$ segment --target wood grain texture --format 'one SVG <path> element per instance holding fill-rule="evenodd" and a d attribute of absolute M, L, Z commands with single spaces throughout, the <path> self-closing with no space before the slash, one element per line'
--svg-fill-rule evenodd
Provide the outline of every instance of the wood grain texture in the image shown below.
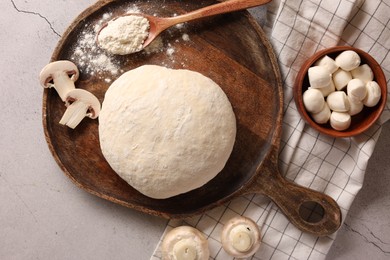
<path fill-rule="evenodd" d="M 276 202 L 293 223 L 303 230 L 320 235 L 325 235 L 336 231 L 341 221 L 341 213 L 336 203 L 327 196 L 290 183 L 282 178 L 277 168 L 277 157 L 281 133 L 283 98 L 280 75 L 277 63 L 271 47 L 263 32 L 254 19 L 245 10 L 202 20 L 186 25 L 186 31 L 191 37 L 190 42 L 175 41 L 174 37 L 180 37 L 180 33 L 174 31 L 162 33 L 162 37 L 168 39 L 177 54 L 173 63 L 164 51 L 151 55 L 141 53 L 118 57 L 122 69 L 126 71 L 145 64 L 166 65 L 173 68 L 184 68 L 199 72 L 217 82 L 227 95 L 231 103 L 237 119 L 237 136 L 233 151 L 224 169 L 211 181 L 198 189 L 167 199 L 158 200 L 144 196 L 131 187 L 112 170 L 101 153 L 98 135 L 98 121 L 85 119 L 74 131 L 57 123 L 66 109 L 54 89 L 46 89 L 43 96 L 43 122 L 47 141 L 54 158 L 67 176 L 79 187 L 104 199 L 150 214 L 167 218 L 182 218 L 203 213 L 238 196 L 249 193 L 260 193 L 268 196 Z M 70 59 L 75 48 L 74 44 L 85 28 L 96 24 L 105 12 L 112 12 L 114 16 L 122 14 L 132 1 L 117 1 L 105 0 L 98 2 L 79 15 L 64 34 L 53 53 L 52 60 Z M 137 1 L 138 8 L 145 13 L 167 16 L 183 13 L 216 3 L 212 0 L 200 1 L 191 1 L 167 0 L 163 1 Z M 315 228 L 297 215 L 302 199 L 326 202 L 326 213 L 323 220 Z M 102 101 L 109 84 L 101 78 L 82 73 L 80 78 L 76 83 L 76 87 L 85 89 L 93 93 Z"/>

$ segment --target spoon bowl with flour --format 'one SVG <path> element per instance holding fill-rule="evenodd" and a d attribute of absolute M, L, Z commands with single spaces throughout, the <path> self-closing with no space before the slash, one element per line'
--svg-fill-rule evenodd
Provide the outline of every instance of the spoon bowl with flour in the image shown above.
<path fill-rule="evenodd" d="M 125 55 L 141 51 L 146 47 L 163 31 L 175 25 L 212 16 L 241 10 L 269 3 L 272 0 L 229 0 L 174 17 L 158 17 L 140 13 L 128 14 L 117 17 L 104 24 L 98 33 L 96 41 L 99 46 L 112 54 Z"/>

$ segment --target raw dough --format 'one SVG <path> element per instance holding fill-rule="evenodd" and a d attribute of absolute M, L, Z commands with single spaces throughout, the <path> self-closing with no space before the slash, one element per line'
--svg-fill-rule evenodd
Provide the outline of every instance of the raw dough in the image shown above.
<path fill-rule="evenodd" d="M 153 65 L 146 65 L 125 73 L 112 84 L 106 93 L 99 119 L 99 129 L 100 143 L 103 154 L 114 171 L 133 187 L 145 195 L 154 198 L 163 199 L 187 192 L 202 186 L 216 176 L 224 167 L 232 151 L 236 134 L 236 119 L 230 103 L 227 97 L 220 87 L 213 81 L 197 72 L 186 70 L 175 70 Z"/>

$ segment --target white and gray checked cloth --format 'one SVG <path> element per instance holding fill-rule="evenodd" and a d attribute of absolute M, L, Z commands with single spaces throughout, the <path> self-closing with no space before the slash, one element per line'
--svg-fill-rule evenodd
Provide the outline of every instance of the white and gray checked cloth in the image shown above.
<path fill-rule="evenodd" d="M 357 47 L 371 54 L 378 62 L 384 71 L 389 87 L 390 71 L 390 0 L 273 0 L 267 7 L 267 17 L 264 28 L 272 44 L 278 60 L 283 80 L 284 96 L 284 115 L 282 137 L 279 155 L 279 168 L 286 178 L 299 184 L 327 194 L 336 200 L 341 209 L 344 221 L 354 199 L 362 186 L 368 161 L 372 154 L 381 132 L 381 125 L 390 118 L 390 102 L 389 100 L 379 121 L 367 131 L 353 138 L 331 138 L 321 134 L 307 126 L 298 113 L 293 99 L 292 86 L 298 71 L 305 60 L 319 50 L 338 45 L 347 45 Z M 259 225 L 262 236 L 262 243 L 260 249 L 251 259 L 313 259 L 317 260 L 324 259 L 336 237 L 337 233 L 324 237 L 318 237 L 302 232 L 292 225 L 278 208 L 267 198 L 260 195 L 252 195 L 238 198 L 222 206 L 200 215 L 184 221 L 173 220 L 169 222 L 164 234 L 176 226 L 189 225 L 201 230 L 208 239 L 210 251 L 210 259 L 228 260 L 233 258 L 222 249 L 220 235 L 225 222 L 238 214 L 251 218 Z M 160 243 L 150 260 L 161 259 Z"/>

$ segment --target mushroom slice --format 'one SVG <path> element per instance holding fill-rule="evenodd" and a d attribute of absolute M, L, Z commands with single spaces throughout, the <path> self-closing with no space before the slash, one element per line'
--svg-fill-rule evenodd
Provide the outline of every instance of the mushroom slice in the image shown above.
<path fill-rule="evenodd" d="M 223 228 L 221 237 L 222 245 L 225 251 L 230 255 L 234 257 L 240 258 L 244 258 L 249 257 L 256 253 L 260 246 L 260 231 L 257 224 L 249 218 L 243 217 L 235 217 L 228 221 Z"/>
<path fill-rule="evenodd" d="M 61 60 L 50 63 L 44 67 L 40 73 L 40 84 L 45 88 L 49 88 L 54 87 L 64 103 L 66 100 L 67 93 L 75 88 L 74 82 L 78 79 L 79 75 L 79 71 L 76 65 L 70 61 L 65 60 Z"/>
<path fill-rule="evenodd" d="M 84 117 L 88 117 L 94 119 L 98 117 L 100 110 L 101 106 L 99 101 L 96 96 L 89 92 L 83 89 L 75 89 L 68 92 L 65 99 L 67 109 L 64 114 L 59 123 L 67 126 L 73 129 L 81 122 Z"/>
<path fill-rule="evenodd" d="M 165 236 L 162 243 L 162 260 L 209 260 L 209 252 L 208 243 L 205 237 L 201 232 L 194 228 L 187 226 L 180 226 L 169 231 Z"/>

